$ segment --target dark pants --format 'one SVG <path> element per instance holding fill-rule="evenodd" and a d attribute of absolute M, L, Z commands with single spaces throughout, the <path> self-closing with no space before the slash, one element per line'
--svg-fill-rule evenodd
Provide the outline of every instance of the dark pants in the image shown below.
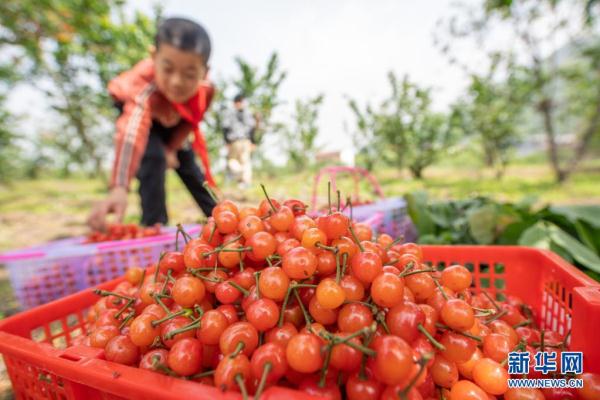
<path fill-rule="evenodd" d="M 141 225 L 152 225 L 158 223 L 167 224 L 168 218 L 166 203 L 165 178 L 167 166 L 164 148 L 170 137 L 172 130 L 163 127 L 154 121 L 150 132 L 147 146 L 137 173 L 137 177 L 140 183 L 139 192 L 141 198 L 142 218 Z M 179 167 L 175 170 L 198 205 L 207 216 L 211 215 L 212 210 L 216 204 L 207 191 L 203 186 L 204 176 L 196 162 L 193 149 L 187 148 L 178 151 L 177 155 L 179 162 Z"/>

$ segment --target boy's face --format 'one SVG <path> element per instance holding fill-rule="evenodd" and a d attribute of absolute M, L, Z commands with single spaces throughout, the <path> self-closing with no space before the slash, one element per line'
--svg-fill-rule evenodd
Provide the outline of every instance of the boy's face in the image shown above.
<path fill-rule="evenodd" d="M 181 50 L 168 44 L 161 44 L 159 48 L 152 53 L 155 65 L 155 78 L 157 86 L 160 91 L 169 101 L 177 103 L 184 103 L 196 93 L 199 82 L 205 78 L 207 73 L 208 69 L 200 55 L 187 51 Z"/>

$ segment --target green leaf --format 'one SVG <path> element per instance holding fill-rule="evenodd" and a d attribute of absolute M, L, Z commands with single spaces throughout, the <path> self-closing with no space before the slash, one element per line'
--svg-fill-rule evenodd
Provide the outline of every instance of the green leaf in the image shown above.
<path fill-rule="evenodd" d="M 600 253 L 600 247 L 598 247 L 594 241 L 594 236 L 591 229 L 584 223 L 580 221 L 576 221 L 574 225 L 578 235 L 578 237 L 581 241 L 584 244 L 591 250 L 597 254 Z"/>
<path fill-rule="evenodd" d="M 467 216 L 470 235 L 478 244 L 490 244 L 494 242 L 497 216 L 496 206 L 492 204 L 488 204 L 478 208 L 467 211 Z"/>
<path fill-rule="evenodd" d="M 507 225 L 500 235 L 497 240 L 497 244 L 504 245 L 514 245 L 519 243 L 519 239 L 527 229 L 534 225 L 536 221 L 530 219 L 530 220 L 515 222 L 511 224 Z"/>
<path fill-rule="evenodd" d="M 529 246 L 544 249 L 550 250 L 551 246 L 551 242 L 550 233 L 545 222 L 538 222 L 523 232 L 523 233 L 519 240 L 518 244 L 524 246 Z"/>
<path fill-rule="evenodd" d="M 596 205 L 574 205 L 572 206 L 550 206 L 549 211 L 563 216 L 569 219 L 573 224 L 578 220 L 584 221 L 595 228 L 600 229 L 600 206 Z"/>
<path fill-rule="evenodd" d="M 574 238 L 553 224 L 549 224 L 550 233 L 552 240 L 558 245 L 562 247 L 571 254 L 576 261 L 582 265 L 596 272 L 600 273 L 600 259 L 597 255 Z"/>
<path fill-rule="evenodd" d="M 418 191 L 404 195 L 406 200 L 408 213 L 412 220 L 420 236 L 429 234 L 431 235 L 435 234 L 435 225 L 428 212 L 427 211 L 427 206 L 428 202 L 427 197 L 427 193 L 422 191 Z"/>

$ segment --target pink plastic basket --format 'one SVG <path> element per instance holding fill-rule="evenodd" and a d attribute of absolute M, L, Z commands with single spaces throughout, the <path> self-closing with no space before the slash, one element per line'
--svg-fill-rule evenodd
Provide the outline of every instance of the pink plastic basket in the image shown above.
<path fill-rule="evenodd" d="M 176 228 L 164 228 L 165 233 L 158 236 L 143 238 L 93 244 L 83 244 L 83 238 L 66 239 L 31 248 L 11 252 L 0 255 L 0 263 L 7 268 L 14 293 L 21 310 L 29 309 L 115 278 L 122 275 L 127 267 L 135 265 L 145 267 L 158 259 L 161 252 L 175 249 Z M 186 226 L 186 231 L 191 234 L 196 234 L 201 230 L 198 225 Z"/>
<path fill-rule="evenodd" d="M 407 213 L 407 208 L 404 199 L 400 197 L 389 198 L 385 198 L 383 191 L 376 178 L 365 169 L 355 167 L 339 166 L 329 166 L 321 169 L 315 177 L 311 202 L 311 208 L 315 214 L 319 214 L 319 208 L 317 192 L 318 187 L 323 177 L 327 176 L 330 182 L 333 193 L 336 192 L 338 185 L 337 179 L 342 176 L 352 178 L 354 182 L 354 192 L 352 196 L 352 202 L 360 201 L 359 194 L 359 185 L 362 180 L 366 180 L 370 185 L 374 194 L 378 199 L 370 203 L 353 206 L 351 211 L 348 207 L 343 211 L 349 216 L 351 212 L 354 220 L 362 222 L 370 218 L 376 214 L 382 214 L 378 219 L 378 224 L 371 226 L 379 233 L 385 233 L 395 238 L 403 236 L 406 241 L 415 242 L 417 237 L 417 232 L 410 218 Z"/>

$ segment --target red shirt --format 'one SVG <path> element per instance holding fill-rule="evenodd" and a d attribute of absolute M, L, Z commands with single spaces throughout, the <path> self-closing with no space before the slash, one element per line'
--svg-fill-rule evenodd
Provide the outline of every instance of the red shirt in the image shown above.
<path fill-rule="evenodd" d="M 208 184 L 215 185 L 211 174 L 205 140 L 199 127 L 201 121 L 212 100 L 214 93 L 214 88 L 210 82 L 204 80 L 199 83 L 197 93 L 184 104 L 171 103 L 166 98 L 157 88 L 154 78 L 154 65 L 152 59 L 146 59 L 138 63 L 131 69 L 122 73 L 111 81 L 108 86 L 109 92 L 116 101 L 123 103 L 123 112 L 116 122 L 115 147 L 115 157 L 111 180 L 111 187 L 120 186 L 128 188 L 131 180 L 135 175 L 138 169 L 147 144 L 149 134 L 153 119 L 158 121 L 173 120 L 174 114 L 178 114 L 183 120 L 178 126 L 171 140 L 167 145 L 169 149 L 174 151 L 180 149 L 188 134 L 194 132 L 193 147 L 201 159 Z"/>

